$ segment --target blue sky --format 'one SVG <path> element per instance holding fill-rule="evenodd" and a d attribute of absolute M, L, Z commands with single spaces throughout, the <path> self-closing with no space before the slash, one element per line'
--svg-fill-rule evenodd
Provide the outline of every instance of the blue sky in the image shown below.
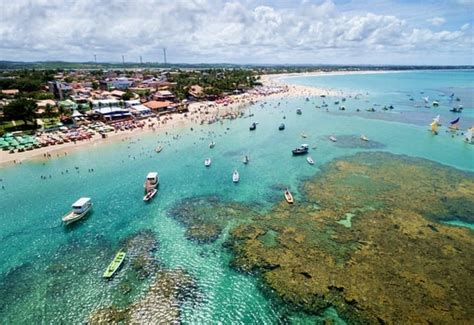
<path fill-rule="evenodd" d="M 117 0 L 113 1 L 93 0 L 0 0 L 0 60 L 46 60 L 91 61 L 95 53 L 99 61 L 118 62 L 124 54 L 126 61 L 139 61 L 140 54 L 144 61 L 162 61 L 162 48 L 167 47 L 168 60 L 172 62 L 207 63 L 227 62 L 232 63 L 363 64 L 474 64 L 473 18 L 474 0 L 407 1 L 381 0 L 366 1 L 344 0 L 235 0 L 231 1 L 217 0 Z"/>

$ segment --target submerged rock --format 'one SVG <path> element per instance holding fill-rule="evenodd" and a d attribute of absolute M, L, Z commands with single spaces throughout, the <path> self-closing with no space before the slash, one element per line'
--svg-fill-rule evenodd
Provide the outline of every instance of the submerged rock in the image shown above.
<path fill-rule="evenodd" d="M 262 281 L 280 299 L 298 309 L 311 313 L 320 313 L 332 304 L 346 320 L 352 323 L 470 323 L 474 318 L 474 283 L 468 280 L 474 278 L 474 234 L 470 230 L 447 226 L 437 222 L 452 217 L 470 222 L 474 222 L 474 174 L 456 170 L 430 161 L 385 153 L 361 153 L 323 166 L 323 173 L 303 185 L 306 200 L 290 208 L 283 203 L 278 204 L 267 214 L 232 229 L 226 245 L 236 254 L 231 264 L 239 270 L 260 274 Z M 317 202 L 320 210 L 311 208 Z"/>
<path fill-rule="evenodd" d="M 124 308 L 120 308 L 113 306 L 100 309 L 93 312 L 89 318 L 88 324 L 116 324 L 120 323 L 147 324 L 163 323 L 172 324 L 180 322 L 180 306 L 186 299 L 194 299 L 196 294 L 196 286 L 192 277 L 183 270 L 162 270 L 156 273 L 154 281 L 143 297 L 136 302 Z"/>
<path fill-rule="evenodd" d="M 243 222 L 253 217 L 256 213 L 247 207 L 235 203 L 221 202 L 219 198 L 215 196 L 210 196 L 206 197 L 200 197 L 183 200 L 177 204 L 175 208 L 171 210 L 170 215 L 181 223 L 187 228 L 186 233 L 186 237 L 191 240 L 194 240 L 200 243 L 207 243 L 215 241 L 229 222 L 234 221 Z"/>

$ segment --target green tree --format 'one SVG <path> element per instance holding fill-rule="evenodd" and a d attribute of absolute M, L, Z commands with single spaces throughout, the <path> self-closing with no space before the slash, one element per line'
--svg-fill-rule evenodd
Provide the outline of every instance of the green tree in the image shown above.
<path fill-rule="evenodd" d="M 19 119 L 23 121 L 26 125 L 28 121 L 36 122 L 36 111 L 37 105 L 35 101 L 30 99 L 22 98 L 13 101 L 7 105 L 3 109 L 5 117 L 12 119 Z"/>
<path fill-rule="evenodd" d="M 121 97 L 122 100 L 129 100 L 134 97 L 133 93 L 127 90 Z"/>

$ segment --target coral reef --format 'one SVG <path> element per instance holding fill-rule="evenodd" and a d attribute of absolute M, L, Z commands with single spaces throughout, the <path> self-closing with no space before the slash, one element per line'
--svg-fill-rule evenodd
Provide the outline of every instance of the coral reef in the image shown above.
<path fill-rule="evenodd" d="M 321 174 L 302 185 L 307 200 L 289 206 L 283 202 L 278 204 L 266 215 L 234 228 L 226 245 L 234 251 L 235 257 L 232 263 L 239 270 L 259 273 L 263 281 L 280 299 L 306 312 L 319 313 L 332 304 L 350 323 L 471 323 L 474 319 L 474 284 L 471 280 L 474 275 L 474 236 L 470 230 L 443 225 L 436 221 L 454 218 L 472 222 L 474 215 L 474 176 L 430 161 L 385 153 L 362 153 L 326 164 Z"/>
<path fill-rule="evenodd" d="M 180 317 L 180 304 L 187 299 L 192 299 L 195 295 L 195 291 L 196 287 L 192 277 L 182 270 L 161 270 L 156 273 L 154 281 L 144 296 L 134 303 L 124 308 L 120 308 L 113 306 L 100 309 L 94 312 L 90 317 L 88 323 L 91 324 L 113 324 L 124 323 L 141 324 L 164 323 L 179 323 Z"/>
<path fill-rule="evenodd" d="M 181 223 L 187 228 L 186 233 L 186 237 L 191 240 L 194 240 L 200 243 L 208 243 L 216 240 L 219 236 L 224 228 L 229 222 L 238 220 L 240 222 L 247 220 L 256 214 L 247 207 L 242 206 L 236 203 L 225 203 L 220 201 L 218 197 L 213 196 L 211 197 L 199 197 L 186 199 L 178 203 L 175 208 L 171 210 L 170 215 Z"/>

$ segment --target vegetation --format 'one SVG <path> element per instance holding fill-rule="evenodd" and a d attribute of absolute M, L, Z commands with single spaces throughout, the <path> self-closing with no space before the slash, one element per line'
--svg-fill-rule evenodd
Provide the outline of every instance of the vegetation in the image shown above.
<path fill-rule="evenodd" d="M 0 89 L 17 89 L 22 92 L 33 92 L 40 91 L 46 82 L 54 79 L 55 70 L 36 70 L 24 70 L 3 72 L 2 77 L 4 78 L 0 78 Z"/>
<path fill-rule="evenodd" d="M 32 121 L 35 123 L 37 105 L 35 101 L 30 99 L 24 98 L 20 98 L 13 101 L 7 105 L 3 108 L 3 112 L 6 119 L 14 120 L 18 119 L 23 121 L 25 125 L 28 124 L 28 121 Z"/>
<path fill-rule="evenodd" d="M 176 86 L 174 90 L 175 95 L 180 99 L 186 98 L 189 90 L 192 85 L 200 85 L 203 89 L 204 95 L 213 96 L 217 96 L 223 93 L 231 93 L 236 90 L 250 88 L 257 84 L 257 77 L 252 70 L 238 69 L 233 70 L 221 69 L 208 69 L 210 70 L 194 71 L 180 71 L 177 73 L 170 73 L 168 78 L 170 82 L 175 82 Z"/>

